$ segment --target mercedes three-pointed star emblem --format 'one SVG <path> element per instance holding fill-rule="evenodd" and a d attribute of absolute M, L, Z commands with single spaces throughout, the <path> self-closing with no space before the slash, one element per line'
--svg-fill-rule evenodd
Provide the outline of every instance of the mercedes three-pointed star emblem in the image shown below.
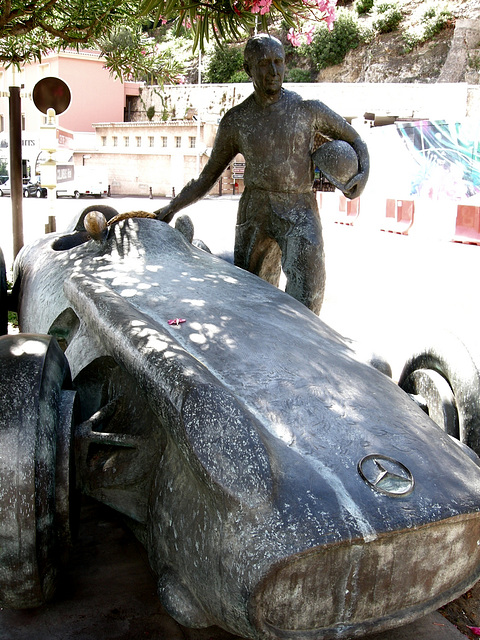
<path fill-rule="evenodd" d="M 405 497 L 413 491 L 415 482 L 412 474 L 408 468 L 398 461 L 390 457 L 379 454 L 371 454 L 364 457 L 358 464 L 358 470 L 360 475 L 367 484 L 380 493 L 394 497 Z"/>

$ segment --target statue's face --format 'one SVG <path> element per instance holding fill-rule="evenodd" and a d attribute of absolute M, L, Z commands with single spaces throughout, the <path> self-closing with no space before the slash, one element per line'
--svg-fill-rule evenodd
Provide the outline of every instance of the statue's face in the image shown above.
<path fill-rule="evenodd" d="M 267 43 L 258 49 L 255 56 L 253 56 L 249 65 L 247 71 L 252 78 L 255 90 L 258 94 L 268 97 L 275 97 L 281 90 L 285 69 L 285 60 L 283 48 L 280 44 L 274 41 Z"/>

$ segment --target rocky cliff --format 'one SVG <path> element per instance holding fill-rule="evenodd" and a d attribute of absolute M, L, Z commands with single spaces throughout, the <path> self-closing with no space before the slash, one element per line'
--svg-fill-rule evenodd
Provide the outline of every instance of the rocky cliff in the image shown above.
<path fill-rule="evenodd" d="M 343 63 L 320 71 L 317 77 L 317 82 L 333 82 L 404 83 L 465 82 L 472 84 L 480 84 L 480 0 L 453 0 L 448 2 L 432 4 L 421 0 L 411 0 L 397 3 L 401 9 L 404 17 L 397 29 L 390 33 L 376 33 L 368 42 L 360 45 L 348 53 Z M 414 46 L 410 52 L 406 52 L 405 34 L 413 33 L 421 27 L 423 17 L 429 6 L 444 7 L 451 13 L 453 18 L 445 29 L 431 39 L 420 45 Z M 370 30 L 375 19 L 373 13 L 357 18 L 362 27 Z M 356 15 L 355 4 L 345 8 Z"/>

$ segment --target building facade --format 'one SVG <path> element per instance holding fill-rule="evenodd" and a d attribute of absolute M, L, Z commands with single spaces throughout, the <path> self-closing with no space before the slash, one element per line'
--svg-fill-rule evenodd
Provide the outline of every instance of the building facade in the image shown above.
<path fill-rule="evenodd" d="M 106 171 L 112 195 L 133 195 L 171 196 L 179 192 L 186 183 L 197 176 L 208 160 L 218 125 L 211 123 L 197 123 L 193 119 L 161 122 L 105 123 L 95 124 L 95 148 L 88 150 L 79 150 L 74 153 L 75 164 L 101 168 Z M 232 193 L 234 187 L 233 176 L 234 164 L 232 164 L 211 192 L 218 195 Z M 243 180 L 237 178 L 235 188 L 241 192 Z M 238 164 L 243 160 L 239 156 Z"/>
<path fill-rule="evenodd" d="M 61 149 L 74 151 L 76 143 L 83 139 L 85 134 L 94 139 L 93 123 L 101 121 L 123 122 L 131 99 L 139 95 L 139 83 L 125 82 L 116 79 L 106 70 L 98 51 L 68 51 L 54 52 L 43 57 L 41 61 L 25 65 L 18 71 L 13 68 L 0 67 L 0 160 L 8 165 L 9 155 L 9 87 L 18 85 L 21 89 L 21 106 L 22 150 L 24 163 L 29 166 L 32 176 L 35 175 L 35 165 L 41 150 L 40 145 L 40 127 L 46 123 L 46 116 L 37 109 L 32 98 L 33 89 L 39 80 L 51 76 L 60 78 L 68 85 L 71 95 L 71 102 L 67 110 L 56 117 L 58 142 Z M 79 143 L 85 145 L 85 140 Z"/>

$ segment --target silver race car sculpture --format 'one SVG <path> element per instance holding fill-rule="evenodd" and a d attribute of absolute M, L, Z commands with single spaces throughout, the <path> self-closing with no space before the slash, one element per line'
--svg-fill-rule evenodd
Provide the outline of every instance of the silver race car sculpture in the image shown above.
<path fill-rule="evenodd" d="M 242 637 L 263 640 L 314 640 L 352 637 L 408 623 L 464 593 L 480 577 L 480 471 L 477 456 L 441 430 L 401 388 L 380 371 L 358 360 L 349 343 L 300 303 L 264 281 L 189 243 L 177 229 L 149 218 L 133 218 L 109 225 L 102 223 L 93 240 L 83 228 L 84 213 L 67 232 L 51 234 L 22 249 L 16 261 L 14 294 L 22 333 L 0 337 L 1 398 L 0 437 L 0 606 L 13 608 L 36 607 L 50 598 L 71 540 L 71 511 L 77 489 L 120 512 L 147 550 L 163 605 L 176 620 L 189 627 L 219 626 Z M 114 213 L 104 208 L 107 220 Z"/>

